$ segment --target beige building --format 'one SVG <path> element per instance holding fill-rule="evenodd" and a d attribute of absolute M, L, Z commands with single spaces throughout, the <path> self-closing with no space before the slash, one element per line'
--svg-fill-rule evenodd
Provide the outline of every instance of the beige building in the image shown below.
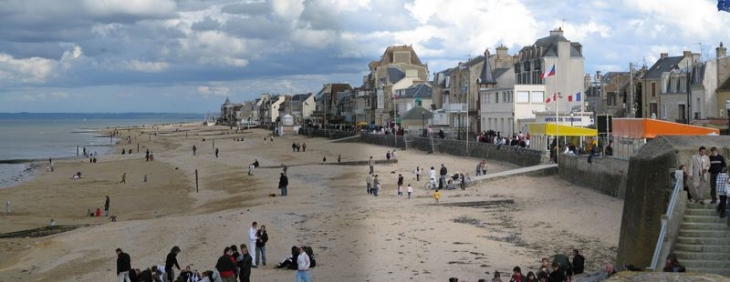
<path fill-rule="evenodd" d="M 366 93 L 362 94 L 371 97 L 371 107 L 369 113 L 371 116 L 365 119 L 372 121 L 377 125 L 385 126 L 394 120 L 395 110 L 393 99 L 395 91 L 407 88 L 415 83 L 426 81 L 429 73 L 427 65 L 422 63 L 411 46 L 407 45 L 387 47 L 379 61 L 374 61 L 369 64 L 370 73 L 365 79 L 364 84 Z M 368 89 L 372 92 L 367 93 Z"/>
<path fill-rule="evenodd" d="M 691 51 L 684 51 L 682 56 L 668 56 L 668 53 L 661 53 L 659 60 L 648 69 L 642 80 L 642 112 L 644 117 L 666 120 L 683 123 L 691 116 L 688 113 L 688 103 L 691 99 L 688 95 L 688 91 L 687 79 L 694 65 L 699 62 L 700 54 L 692 54 Z"/>
<path fill-rule="evenodd" d="M 305 94 L 297 94 L 292 96 L 291 101 L 291 105 L 292 115 L 295 119 L 295 123 L 302 124 L 304 120 L 308 119 L 312 114 L 316 108 L 314 96 L 312 93 L 307 93 Z"/>
<path fill-rule="evenodd" d="M 582 103 L 577 101 L 568 101 L 567 97 L 583 91 L 584 87 L 584 58 L 582 54 L 582 45 L 576 42 L 572 42 L 565 38 L 561 28 L 550 31 L 549 36 L 536 40 L 534 44 L 522 48 L 517 55 L 514 67 L 516 85 L 544 85 L 546 96 L 551 96 L 556 93 L 561 93 L 564 98 L 555 103 L 551 103 L 547 105 L 548 110 L 553 112 L 558 108 L 562 112 L 564 108 L 569 111 Z M 543 74 L 550 72 L 554 65 L 554 75 L 543 78 Z"/>

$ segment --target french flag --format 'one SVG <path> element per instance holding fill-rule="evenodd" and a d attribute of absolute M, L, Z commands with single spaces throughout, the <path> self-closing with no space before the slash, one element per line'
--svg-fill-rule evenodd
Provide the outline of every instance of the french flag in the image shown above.
<path fill-rule="evenodd" d="M 551 96 L 553 97 L 548 97 L 546 101 L 546 103 L 550 103 L 552 101 L 557 101 L 558 96 L 557 93 L 555 93 Z"/>
<path fill-rule="evenodd" d="M 554 76 L 555 74 L 555 64 L 553 64 L 550 69 L 550 70 L 544 73 L 543 72 L 542 79 L 545 79 L 550 76 Z"/>
<path fill-rule="evenodd" d="M 577 101 L 581 101 L 581 92 L 577 92 L 577 93 L 573 95 L 569 95 L 568 97 L 568 101 L 570 102 Z M 573 98 L 574 97 L 576 98 Z"/>

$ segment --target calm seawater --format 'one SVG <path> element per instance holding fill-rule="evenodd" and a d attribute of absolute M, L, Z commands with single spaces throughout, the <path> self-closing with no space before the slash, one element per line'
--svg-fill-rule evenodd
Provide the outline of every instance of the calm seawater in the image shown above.
<path fill-rule="evenodd" d="M 136 113 L 114 114 L 9 114 L 0 113 L 0 161 L 19 159 L 45 159 L 52 158 L 57 159 L 75 157 L 77 152 L 77 146 L 81 148 L 86 147 L 88 152 L 95 152 L 100 155 L 107 154 L 111 152 L 111 145 L 117 141 L 100 135 L 100 130 L 107 128 L 149 125 L 200 121 L 204 120 L 202 114 L 140 114 Z M 31 163 L 24 164 L 0 164 L 0 187 L 12 186 L 31 177 L 33 170 Z"/>

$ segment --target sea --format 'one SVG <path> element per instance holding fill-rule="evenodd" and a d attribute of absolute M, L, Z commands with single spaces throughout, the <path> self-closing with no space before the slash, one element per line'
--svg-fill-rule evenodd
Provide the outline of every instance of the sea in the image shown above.
<path fill-rule="evenodd" d="M 204 121 L 204 114 L 172 113 L 0 113 L 0 188 L 9 187 L 30 179 L 34 176 L 41 164 L 51 158 L 57 160 L 75 158 L 86 148 L 87 152 L 102 155 L 111 153 L 112 146 L 117 140 L 108 136 L 103 136 L 101 130 L 116 127 L 149 126 L 159 124 L 168 124 Z"/>

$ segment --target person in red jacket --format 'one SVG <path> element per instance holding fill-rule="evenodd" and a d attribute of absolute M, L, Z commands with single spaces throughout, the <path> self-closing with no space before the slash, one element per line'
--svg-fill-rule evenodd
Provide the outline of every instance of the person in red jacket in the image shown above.
<path fill-rule="evenodd" d="M 233 256 L 231 256 L 233 252 L 230 247 L 226 247 L 222 256 L 218 260 L 216 265 L 216 269 L 217 269 L 221 277 L 224 282 L 236 282 L 236 274 L 235 276 L 236 267 Z"/>

